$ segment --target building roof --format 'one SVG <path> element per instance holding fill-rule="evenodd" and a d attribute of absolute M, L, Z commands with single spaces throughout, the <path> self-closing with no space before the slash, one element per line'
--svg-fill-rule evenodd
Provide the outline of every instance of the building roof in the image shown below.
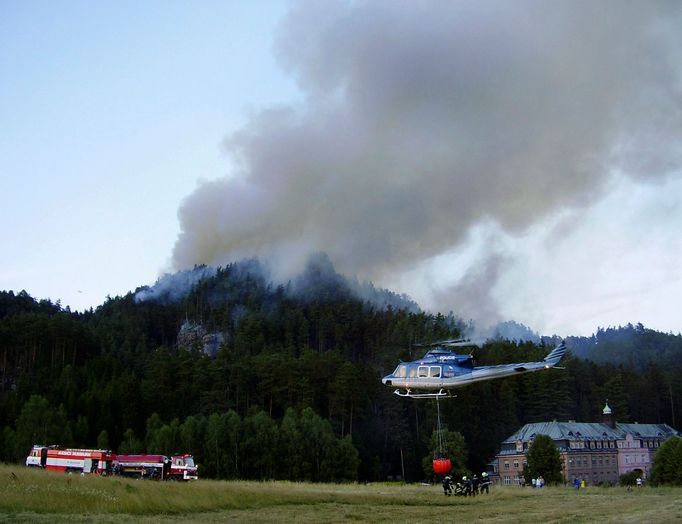
<path fill-rule="evenodd" d="M 636 423 L 632 424 L 621 423 L 617 423 L 616 427 L 625 433 L 631 433 L 634 437 L 649 438 L 667 438 L 674 435 L 681 436 L 681 433 L 667 424 L 640 424 Z"/>
<path fill-rule="evenodd" d="M 675 435 L 681 435 L 678 431 L 666 424 L 629 424 L 617 423 L 614 428 L 602 423 L 562 422 L 552 421 L 526 424 L 516 432 L 506 439 L 503 443 L 510 444 L 519 441 L 529 442 L 537 435 L 547 435 L 554 440 L 617 440 L 624 439 L 629 432 L 638 438 L 665 438 Z"/>

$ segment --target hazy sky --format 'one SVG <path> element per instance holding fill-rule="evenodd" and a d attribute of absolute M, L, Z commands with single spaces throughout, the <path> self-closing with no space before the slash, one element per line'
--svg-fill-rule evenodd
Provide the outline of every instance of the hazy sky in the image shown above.
<path fill-rule="evenodd" d="M 24 2 L 0 0 L 0 150 L 1 232 L 0 289 L 22 290 L 81 310 L 155 280 L 162 272 L 227 262 L 254 255 L 270 259 L 282 278 L 297 272 L 310 252 L 326 251 L 339 271 L 412 296 L 426 309 L 452 312 L 483 324 L 514 319 L 544 334 L 591 334 L 597 327 L 638 322 L 663 331 L 681 331 L 682 243 L 682 4 L 678 2 L 415 1 L 357 2 Z"/>

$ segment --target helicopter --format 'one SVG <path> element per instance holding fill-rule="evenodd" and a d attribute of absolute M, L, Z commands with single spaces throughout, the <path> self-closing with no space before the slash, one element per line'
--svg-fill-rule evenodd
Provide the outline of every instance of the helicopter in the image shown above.
<path fill-rule="evenodd" d="M 557 365 L 565 354 L 566 348 L 564 341 L 555 347 L 542 361 L 482 366 L 475 366 L 473 354 L 464 355 L 455 353 L 446 348 L 455 347 L 478 346 L 478 343 L 463 339 L 451 339 L 425 345 L 432 348 L 421 359 L 409 362 L 401 362 L 393 372 L 382 379 L 383 384 L 390 387 L 396 387 L 394 393 L 399 396 L 413 398 L 437 398 L 450 396 L 450 389 L 463 387 L 476 382 L 511 376 L 553 368 Z"/>

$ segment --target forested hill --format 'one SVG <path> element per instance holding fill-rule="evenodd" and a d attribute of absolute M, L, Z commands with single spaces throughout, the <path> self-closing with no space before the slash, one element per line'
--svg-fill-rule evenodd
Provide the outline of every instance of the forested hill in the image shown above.
<path fill-rule="evenodd" d="M 398 398 L 379 379 L 400 361 L 421 355 L 412 344 L 460 336 L 465 326 L 457 317 L 424 313 L 408 298 L 339 276 L 324 255 L 312 260 L 303 274 L 284 285 L 271 284 L 262 265 L 252 260 L 217 269 L 201 268 L 164 277 L 154 286 L 108 300 L 96 310 L 78 314 L 44 300 L 38 301 L 24 293 L 0 292 L 0 460 L 21 461 L 33 443 L 54 443 L 84 447 L 108 447 L 119 451 L 190 452 L 198 458 L 204 476 L 223 478 L 282 478 L 296 480 L 378 480 L 402 474 L 401 458 L 409 481 L 426 477 L 421 461 L 430 455 L 429 446 L 435 423 L 436 403 Z M 567 356 L 563 371 L 555 370 L 474 385 L 458 391 L 456 398 L 439 403 L 446 428 L 464 435 L 465 447 L 457 451 L 460 467 L 479 472 L 498 450 L 499 443 L 526 422 L 557 419 L 598 420 L 606 397 L 620 421 L 676 423 L 682 419 L 682 371 L 679 366 L 660 366 L 655 359 L 644 367 L 626 358 L 619 366 Z M 553 343 L 498 341 L 488 343 L 475 353 L 481 364 L 541 359 Z M 679 336 L 662 354 L 680 354 Z M 637 340 L 658 341 L 657 337 L 636 336 Z"/>
<path fill-rule="evenodd" d="M 567 339 L 574 355 L 600 363 L 607 363 L 629 365 L 643 371 L 653 364 L 662 367 L 677 367 L 682 366 L 682 335 L 668 334 L 645 328 L 641 323 L 634 326 L 630 324 L 624 327 L 600 329 L 591 337 L 571 337 Z"/>

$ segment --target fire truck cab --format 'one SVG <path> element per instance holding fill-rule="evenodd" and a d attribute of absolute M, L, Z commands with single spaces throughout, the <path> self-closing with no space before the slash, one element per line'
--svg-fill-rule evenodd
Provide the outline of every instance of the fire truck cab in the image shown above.
<path fill-rule="evenodd" d="M 26 466 L 31 467 L 38 467 L 45 468 L 46 464 L 48 447 L 40 445 L 34 445 L 26 459 Z"/>
<path fill-rule="evenodd" d="M 193 456 L 188 454 L 182 455 L 175 455 L 171 457 L 170 477 L 180 480 L 198 480 L 198 467 L 194 462 Z"/>

